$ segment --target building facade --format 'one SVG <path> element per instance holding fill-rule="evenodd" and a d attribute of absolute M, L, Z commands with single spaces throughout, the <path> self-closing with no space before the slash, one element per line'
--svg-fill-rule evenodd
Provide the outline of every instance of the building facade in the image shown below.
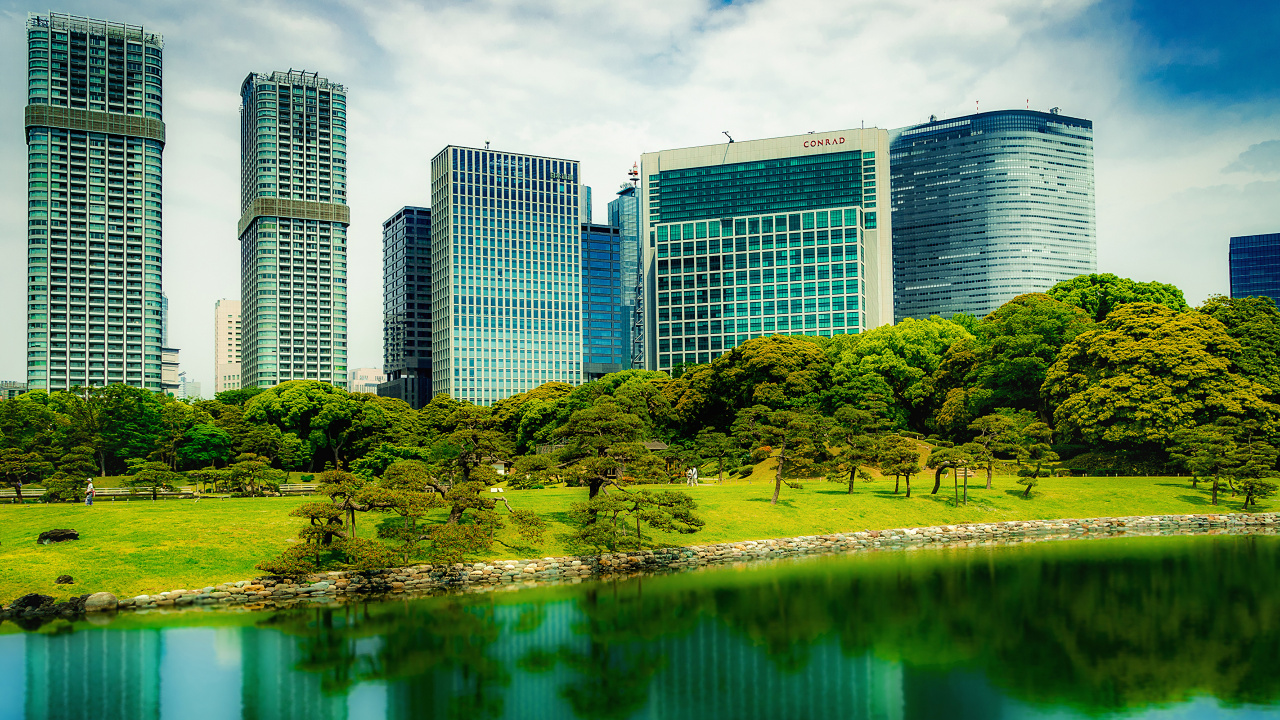
<path fill-rule="evenodd" d="M 431 298 L 431 212 L 428 208 L 406 206 L 395 213 L 383 224 L 383 272 L 384 364 L 385 382 L 376 389 L 379 395 L 403 399 L 417 410 L 429 403 L 432 396 Z"/>
<path fill-rule="evenodd" d="M 623 310 L 625 368 L 644 366 L 643 314 L 638 311 L 643 297 L 638 188 L 635 183 L 625 183 L 618 192 L 616 198 L 608 204 L 609 224 L 619 230 L 620 264 L 622 288 L 621 302 Z M 638 174 L 638 169 L 633 169 L 633 173 Z"/>
<path fill-rule="evenodd" d="M 180 350 L 176 348 L 161 347 L 162 366 L 160 389 L 163 393 L 177 397 L 181 397 L 181 388 L 183 380 L 180 370 Z"/>
<path fill-rule="evenodd" d="M 1231 237 L 1229 252 L 1230 284 L 1231 297 L 1266 296 L 1271 298 L 1280 306 L 1280 233 Z"/>
<path fill-rule="evenodd" d="M 1096 250 L 1092 121 L 1052 113 L 1011 109 L 937 121 L 895 130 L 891 150 L 895 316 L 920 318 L 961 313 L 982 317 L 1019 294 L 1045 291 L 1058 282 L 1096 271 Z"/>
<path fill-rule="evenodd" d="M 55 13 L 27 16 L 28 65 L 25 131 L 28 153 L 28 298 L 27 381 L 31 388 L 51 390 L 122 383 L 159 391 L 161 382 L 162 280 L 162 158 L 165 142 L 162 102 L 163 38 L 138 26 Z"/>
<path fill-rule="evenodd" d="M 626 330 L 630 324 L 621 300 L 624 288 L 621 266 L 621 238 L 619 228 L 609 225 L 583 224 L 581 245 L 583 380 L 588 381 L 628 368 L 630 364 L 626 339 Z"/>
<path fill-rule="evenodd" d="M 554 380 L 574 385 L 582 383 L 581 297 L 579 207 L 579 162 L 496 150 L 448 146 L 432 159 L 432 279 L 432 354 L 433 392 L 484 405 Z"/>
<path fill-rule="evenodd" d="M 241 248 L 243 341 L 241 386 L 266 388 L 292 379 L 312 379 L 344 387 L 347 374 L 347 324 L 346 257 L 348 224 L 346 150 L 346 88 L 314 73 L 293 71 L 249 74 L 241 87 L 241 214 L 238 229 Z"/>
<path fill-rule="evenodd" d="M 647 153 L 642 157 L 640 211 L 646 244 L 642 251 L 645 286 L 645 356 L 648 369 L 668 369 L 681 364 L 706 363 L 749 339 L 775 334 L 830 335 L 859 332 L 893 322 L 889 215 L 878 211 L 877 181 L 883 185 L 888 175 L 888 132 L 881 129 L 855 129 Z"/>
<path fill-rule="evenodd" d="M 27 382 L 15 381 L 0 381 L 0 400 L 9 400 L 28 392 L 29 388 Z"/>
<path fill-rule="evenodd" d="M 214 334 L 215 370 L 214 393 L 241 388 L 242 336 L 241 304 L 240 300 L 221 299 L 215 302 Z"/>
<path fill-rule="evenodd" d="M 350 371 L 348 381 L 348 391 L 354 393 L 362 393 L 377 394 L 379 386 L 387 381 L 387 376 L 380 368 L 357 368 Z"/>

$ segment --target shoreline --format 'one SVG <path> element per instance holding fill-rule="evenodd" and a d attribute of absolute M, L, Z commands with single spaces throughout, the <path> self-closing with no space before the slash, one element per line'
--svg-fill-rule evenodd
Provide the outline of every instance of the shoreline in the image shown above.
<path fill-rule="evenodd" d="M 450 594 L 503 591 L 689 571 L 716 566 L 737 566 L 789 559 L 914 549 L 988 547 L 1073 539 L 1172 535 L 1273 534 L 1280 532 L 1280 512 L 1261 513 L 1212 513 L 970 523 L 828 534 L 588 555 L 488 561 L 442 565 L 421 564 L 369 572 L 329 571 L 295 579 L 268 576 L 222 583 L 197 590 L 183 589 L 116 600 L 114 596 L 94 604 L 101 610 L 85 612 L 85 597 L 54 605 L 0 608 L 0 621 L 11 620 L 28 630 L 55 619 L 78 619 L 123 611 L 139 614 L 220 610 L 271 611 L 300 606 L 331 606 L 353 601 L 423 597 Z"/>

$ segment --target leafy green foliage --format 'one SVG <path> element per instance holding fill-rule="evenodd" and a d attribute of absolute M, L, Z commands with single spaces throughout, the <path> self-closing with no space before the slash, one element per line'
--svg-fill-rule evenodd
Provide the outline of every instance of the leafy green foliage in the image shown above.
<path fill-rule="evenodd" d="M 576 528 L 576 540 L 586 546 L 612 552 L 627 547 L 640 550 L 644 545 L 643 527 L 685 534 L 696 533 L 704 527 L 705 521 L 696 514 L 697 505 L 691 496 L 684 492 L 670 490 L 658 492 L 646 490 L 630 491 L 620 489 L 570 506 L 570 521 Z"/>
<path fill-rule="evenodd" d="M 1275 403 L 1280 396 L 1280 312 L 1271 298 L 1264 296 L 1241 298 L 1230 298 L 1222 296 L 1212 296 L 1196 311 L 1220 321 L 1226 329 L 1228 335 L 1240 343 L 1240 351 L 1234 358 L 1241 374 L 1268 389 L 1268 399 Z"/>
<path fill-rule="evenodd" d="M 1113 311 L 1125 304 L 1138 302 L 1162 305 L 1175 312 L 1183 312 L 1189 309 L 1181 290 L 1172 285 L 1158 282 L 1138 282 L 1108 273 L 1084 275 L 1058 283 L 1046 293 L 1054 299 L 1085 311 L 1096 323 L 1106 320 Z"/>

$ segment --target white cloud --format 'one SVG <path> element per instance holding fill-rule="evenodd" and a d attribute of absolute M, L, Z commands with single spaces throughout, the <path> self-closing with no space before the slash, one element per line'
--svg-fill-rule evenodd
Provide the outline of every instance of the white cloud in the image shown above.
<path fill-rule="evenodd" d="M 1179 284 L 1193 302 L 1225 289 L 1225 242 L 1229 235 L 1280 228 L 1280 188 L 1262 173 L 1275 126 L 1275 107 L 1236 108 L 1172 101 L 1144 89 L 1134 28 L 1121 23 L 1086 23 L 1091 3 L 1081 0 L 918 0 L 882 1 L 763 0 L 729 5 L 673 0 L 634 3 L 516 0 L 465 2 L 358 2 L 167 3 L 71 2 L 68 11 L 139 23 L 166 35 L 166 288 L 171 300 L 170 332 L 194 380 L 212 378 L 212 306 L 215 299 L 239 294 L 238 90 L 247 72 L 293 68 L 315 70 L 350 87 L 350 365 L 355 367 L 381 364 L 381 221 L 403 204 L 426 204 L 430 158 L 447 143 L 492 146 L 583 160 L 585 181 L 594 187 L 597 218 L 640 152 L 720 141 L 722 129 L 744 139 L 865 125 L 887 127 L 971 112 L 977 99 L 983 109 L 1054 106 L 1095 121 L 1100 270 Z M 0 302 L 0 335 L 14 339 L 0 356 L 0 378 L 23 378 L 25 156 L 16 112 L 0 113 L 0 161 L 13 170 L 0 179 Z M 21 42 L 0 44 L 0 90 L 6 98 L 21 98 L 25 56 Z M 20 38 L 25 11 L 0 14 L 7 37 Z"/>

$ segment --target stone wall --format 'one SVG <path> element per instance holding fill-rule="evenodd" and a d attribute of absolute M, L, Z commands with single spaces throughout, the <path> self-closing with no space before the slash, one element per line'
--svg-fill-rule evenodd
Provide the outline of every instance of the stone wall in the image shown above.
<path fill-rule="evenodd" d="M 942 548 L 991 546 L 1064 539 L 1183 534 L 1275 534 L 1280 527 L 1280 513 L 1139 516 L 1110 518 L 1013 521 L 841 533 L 596 555 L 489 561 L 449 565 L 418 565 L 369 573 L 327 572 L 301 580 L 265 577 L 191 590 L 182 589 L 119 601 L 120 609 L 205 608 L 230 606 L 248 609 L 275 609 L 305 603 L 335 603 L 354 598 L 472 592 L 521 588 L 687 570 L 701 567 L 812 556 L 918 548 Z"/>

